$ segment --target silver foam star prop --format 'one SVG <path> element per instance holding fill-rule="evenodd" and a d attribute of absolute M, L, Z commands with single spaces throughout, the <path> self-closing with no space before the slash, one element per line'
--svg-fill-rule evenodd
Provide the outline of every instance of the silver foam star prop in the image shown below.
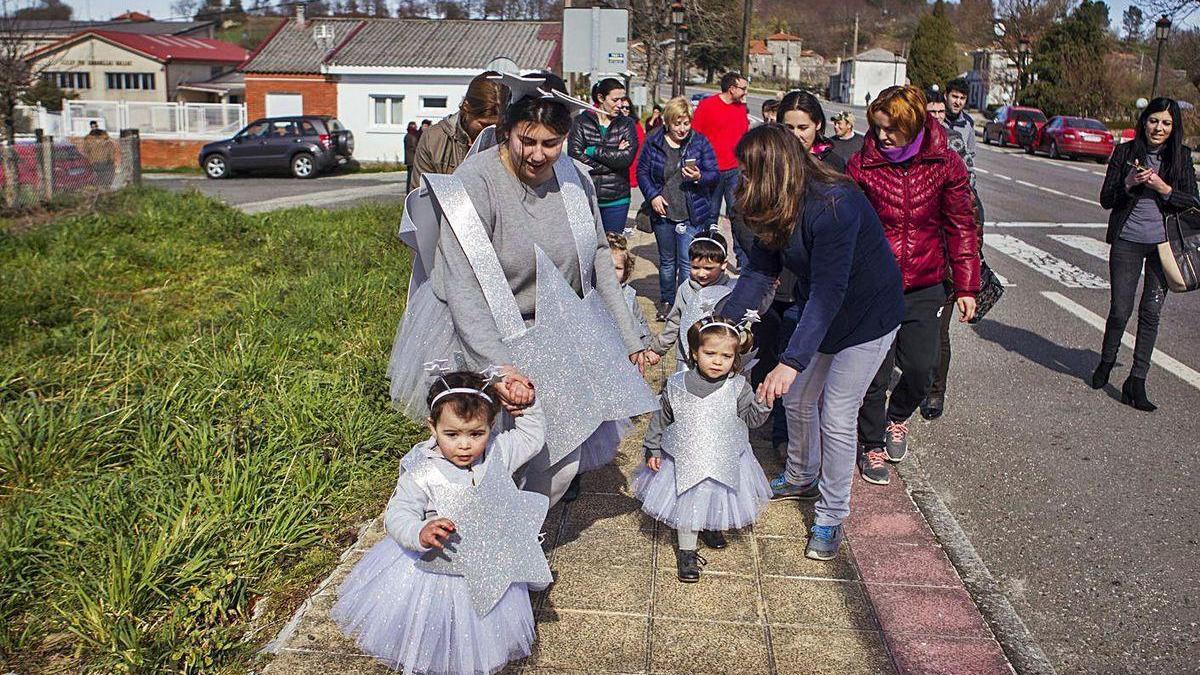
<path fill-rule="evenodd" d="M 511 102 L 515 102 L 529 96 L 537 96 L 541 98 L 550 98 L 558 100 L 566 104 L 571 110 L 589 110 L 599 113 L 604 113 L 600 109 L 584 101 L 552 88 L 547 85 L 545 79 L 536 75 L 522 76 L 506 73 L 501 73 L 487 78 L 508 88 Z"/>
<path fill-rule="evenodd" d="M 442 485 L 435 487 L 434 501 L 439 517 L 446 517 L 454 523 L 457 537 L 438 555 L 417 560 L 416 567 L 429 572 L 461 576 L 465 579 L 472 606 L 480 618 L 490 612 L 513 583 L 545 585 L 552 581 L 551 572 L 540 544 L 539 531 L 548 511 L 549 501 L 545 495 L 518 490 L 512 479 L 498 464 L 494 467 L 489 466 L 478 486 Z"/>
<path fill-rule="evenodd" d="M 449 359 L 437 359 L 423 363 L 425 373 L 431 377 L 440 377 L 452 372 L 450 365 Z"/>
<path fill-rule="evenodd" d="M 731 377 L 716 391 L 703 398 L 698 397 L 685 390 L 684 371 L 671 376 L 668 381 L 669 397 L 674 420 L 664 432 L 663 449 L 675 462 L 677 496 L 682 494 L 706 479 L 712 479 L 733 489 L 738 489 L 740 473 L 740 453 L 732 451 L 736 446 L 731 439 L 748 439 L 748 428 L 737 414 L 738 406 L 737 401 L 744 378 L 737 376 Z"/>
<path fill-rule="evenodd" d="M 501 366 L 491 365 L 479 373 L 484 379 L 484 388 L 493 385 L 502 381 L 506 372 Z"/>
<path fill-rule="evenodd" d="M 564 458 L 579 446 L 605 421 L 624 419 L 658 409 L 658 402 L 638 370 L 630 361 L 617 326 L 594 288 L 582 300 L 543 250 L 536 248 L 536 324 L 505 340 L 520 371 L 534 382 L 546 416 L 546 440 L 552 465 Z"/>
<path fill-rule="evenodd" d="M 753 309 L 750 309 L 745 312 L 741 322 L 746 328 L 750 328 L 752 325 L 761 321 L 760 315 L 758 311 Z"/>

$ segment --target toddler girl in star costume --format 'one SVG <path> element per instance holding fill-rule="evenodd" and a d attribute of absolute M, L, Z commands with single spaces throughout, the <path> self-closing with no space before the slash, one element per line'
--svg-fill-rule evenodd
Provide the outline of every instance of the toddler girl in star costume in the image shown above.
<path fill-rule="evenodd" d="M 633 491 L 647 514 L 676 529 L 678 539 L 677 572 L 680 582 L 698 582 L 703 558 L 697 554 L 697 534 L 709 548 L 718 549 L 727 546 L 722 530 L 746 527 L 754 522 L 772 494 L 765 475 L 751 449 L 748 429 L 763 424 L 772 408 L 756 397 L 754 390 L 739 372 L 741 357 L 751 349 L 753 340 L 748 326 L 756 314 L 748 311 L 747 319 L 737 325 L 719 317 L 704 317 L 688 328 L 689 369 L 671 375 L 661 394 L 661 409 L 652 416 L 643 441 L 647 462 L 633 477 Z"/>
<path fill-rule="evenodd" d="M 514 582 L 490 611 L 480 618 L 470 602 L 465 577 L 428 572 L 415 566 L 419 558 L 433 550 L 441 550 L 455 531 L 455 524 L 434 511 L 433 488 L 444 484 L 477 486 L 489 468 L 502 470 L 509 476 L 543 449 L 544 440 L 544 414 L 536 401 L 515 419 L 515 429 L 493 435 L 494 423 L 501 406 L 491 384 L 498 378 L 460 370 L 441 375 L 430 389 L 428 395 L 430 438 L 414 446 L 402 461 L 398 482 L 386 509 L 384 519 L 388 536 L 375 545 L 357 564 L 339 590 L 339 599 L 330 613 L 346 634 L 354 637 L 359 647 L 395 670 L 420 674 L 495 673 L 512 661 L 529 655 L 536 633 L 527 584 Z"/>
<path fill-rule="evenodd" d="M 651 340 L 650 349 L 658 355 L 664 355 L 673 345 L 677 346 L 677 370 L 685 370 L 688 358 L 688 351 L 682 333 L 686 332 L 693 323 L 711 310 L 701 308 L 714 306 L 731 292 L 737 281 L 727 273 L 727 246 L 723 236 L 713 229 L 694 238 L 688 248 L 690 263 L 689 279 L 678 288 L 674 303 L 667 315 L 661 332 Z"/>

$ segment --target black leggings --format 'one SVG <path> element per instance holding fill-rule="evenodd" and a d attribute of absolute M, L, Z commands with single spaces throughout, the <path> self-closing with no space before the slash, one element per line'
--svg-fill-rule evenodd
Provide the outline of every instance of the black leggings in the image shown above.
<path fill-rule="evenodd" d="M 1156 245 L 1136 243 L 1118 239 L 1112 243 L 1109 260 L 1111 297 L 1100 360 L 1113 363 L 1117 358 L 1123 333 L 1131 315 L 1139 280 L 1145 269 L 1145 282 L 1138 309 L 1138 319 L 1133 364 L 1129 376 L 1143 379 L 1147 376 L 1156 339 L 1161 312 L 1167 291 L 1166 281 Z"/>

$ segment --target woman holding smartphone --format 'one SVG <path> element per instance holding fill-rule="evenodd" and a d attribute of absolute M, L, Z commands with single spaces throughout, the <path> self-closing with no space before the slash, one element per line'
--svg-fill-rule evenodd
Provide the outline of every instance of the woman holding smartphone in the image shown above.
<path fill-rule="evenodd" d="M 1099 364 L 1093 374 L 1091 384 L 1096 389 L 1104 388 L 1115 365 L 1125 327 L 1132 313 L 1137 287 L 1144 267 L 1145 281 L 1138 309 L 1138 325 L 1131 370 L 1122 387 L 1122 402 L 1142 411 L 1154 411 L 1156 407 L 1148 398 L 1145 385 L 1167 287 L 1156 245 L 1166 241 L 1165 216 L 1200 205 L 1191 150 L 1182 143 L 1183 132 L 1181 112 L 1177 101 L 1158 96 L 1143 110 L 1137 123 L 1135 140 L 1116 147 L 1110 158 L 1100 196 L 1101 207 L 1110 210 L 1106 240 L 1111 246 L 1109 261 L 1111 290 L 1110 303 Z"/>
<path fill-rule="evenodd" d="M 638 185 L 650 207 L 650 217 L 660 256 L 658 317 L 661 321 L 674 301 L 677 288 L 690 274 L 690 262 L 687 252 L 693 238 L 716 222 L 716 214 L 711 212 L 709 199 L 720 177 L 714 152 L 708 140 L 700 133 L 692 130 L 692 110 L 687 98 L 677 97 L 667 102 L 663 111 L 664 124 L 648 135 L 638 162 Z"/>

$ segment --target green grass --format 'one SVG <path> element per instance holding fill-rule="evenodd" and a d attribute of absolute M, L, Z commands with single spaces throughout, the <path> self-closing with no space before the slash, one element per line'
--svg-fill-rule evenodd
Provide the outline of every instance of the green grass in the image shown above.
<path fill-rule="evenodd" d="M 390 494 L 397 458 L 415 439 L 418 430 L 387 405 L 386 360 L 407 281 L 408 257 L 394 236 L 396 218 L 393 207 L 368 207 L 338 212 L 303 209 L 248 216 L 194 193 L 177 196 L 157 189 L 126 190 L 106 198 L 92 214 L 65 217 L 20 235 L 0 234 L 0 479 L 0 669 L 130 672 L 230 672 L 240 669 L 347 544 L 349 525 L 376 514 Z M 265 610 L 250 632 L 252 613 Z"/>

